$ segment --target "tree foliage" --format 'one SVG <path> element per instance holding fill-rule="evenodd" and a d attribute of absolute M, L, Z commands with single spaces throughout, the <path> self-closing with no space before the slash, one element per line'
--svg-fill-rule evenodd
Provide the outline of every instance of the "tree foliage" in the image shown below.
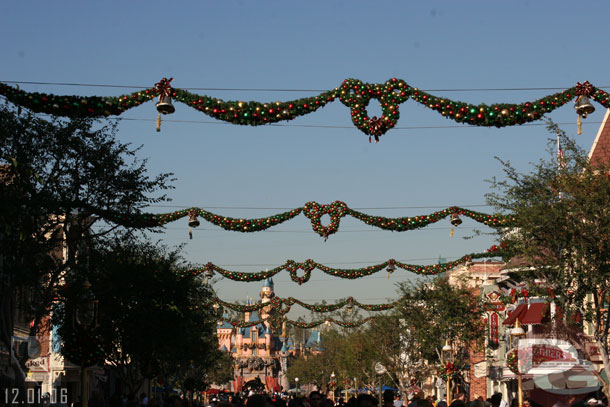
<path fill-rule="evenodd" d="M 482 319 L 483 311 L 478 296 L 466 287 L 451 284 L 444 276 L 431 280 L 421 280 L 415 283 L 400 283 L 399 292 L 404 298 L 394 312 L 378 315 L 368 324 L 356 329 L 326 330 L 322 335 L 323 353 L 297 359 L 288 370 L 289 380 L 299 377 L 301 383 L 313 383 L 325 389 L 332 372 L 336 374 L 337 388 L 353 387 L 353 377 L 358 380 L 358 386 L 372 388 L 382 384 L 395 386 L 405 393 L 410 389 L 412 381 L 421 382 L 438 368 L 440 361 L 440 351 L 447 338 L 454 342 L 456 351 L 455 356 L 458 365 L 467 361 L 469 347 L 480 346 L 485 336 L 485 325 Z M 377 362 L 385 367 L 386 372 L 380 375 L 374 370 Z"/>
<path fill-rule="evenodd" d="M 548 131 L 560 138 L 564 146 L 564 159 L 557 159 L 554 139 L 550 144 L 550 158 L 534 164 L 531 173 L 520 173 L 510 163 L 501 161 L 504 169 L 504 180 L 492 180 L 493 193 L 488 194 L 488 200 L 499 212 L 515 214 L 519 223 L 518 230 L 498 230 L 498 236 L 507 249 L 507 259 L 515 268 L 514 278 L 544 284 L 548 295 L 559 305 L 568 321 L 572 321 L 571 316 L 577 313 L 591 326 L 594 339 L 600 351 L 606 371 L 610 373 L 608 338 L 610 319 L 607 304 L 610 293 L 610 234 L 610 176 L 608 163 L 591 163 L 586 153 L 556 125 L 549 121 Z"/>
<path fill-rule="evenodd" d="M 214 294 L 210 286 L 203 283 L 200 278 L 181 272 L 179 251 L 169 251 L 151 243 L 138 241 L 133 238 L 127 238 L 107 246 L 99 245 L 89 252 L 88 269 L 79 271 L 87 274 L 99 304 L 98 325 L 94 332 L 99 336 L 105 350 L 104 359 L 116 367 L 119 375 L 127 385 L 131 392 L 135 392 L 146 378 L 158 377 L 189 378 L 182 374 L 194 366 L 213 367 L 216 360 L 221 357 L 215 333 L 216 325 L 216 314 L 212 307 L 207 306 Z M 70 314 L 56 313 L 55 323 L 59 325 L 62 338 L 73 335 Z M 64 341 L 63 353 L 69 359 L 75 355 L 75 349 L 68 347 L 69 343 Z M 69 275 L 70 286 L 78 285 L 81 274 Z M 78 296 L 71 296 L 65 299 L 68 309 Z M 196 380 L 197 387 L 201 387 L 204 381 L 203 372 Z M 79 341 L 75 347 L 83 346 Z"/>
<path fill-rule="evenodd" d="M 25 309 L 34 321 L 32 335 L 36 332 L 42 317 L 48 313 L 55 289 L 66 271 L 75 265 L 78 249 L 82 244 L 117 227 L 123 215 L 140 213 L 142 208 L 165 199 L 161 191 L 168 189 L 169 174 L 148 177 L 145 162 L 135 158 L 136 150 L 116 140 L 117 125 L 88 119 L 60 120 L 46 120 L 28 113 L 19 114 L 7 106 L 0 106 L 0 255 L 3 259 L 1 298 L 10 298 L 16 289 L 24 287 L 32 293 L 30 302 Z M 3 320 L 10 320 L 10 306 L 3 306 Z M 90 228 L 96 222 L 105 226 L 104 230 Z M 0 340 L 7 341 L 3 334 Z"/>
<path fill-rule="evenodd" d="M 460 278 L 453 281 L 444 276 L 439 276 L 431 280 L 420 280 L 416 282 L 404 282 L 399 285 L 403 299 L 398 307 L 396 329 L 388 332 L 387 347 L 394 351 L 385 362 L 394 368 L 398 380 L 398 384 L 403 392 L 411 385 L 411 378 L 419 384 L 447 361 L 441 351 L 446 341 L 451 342 L 453 349 L 451 356 L 457 369 L 467 363 L 471 351 L 483 346 L 486 330 L 482 317 L 484 313 L 479 297 Z"/>

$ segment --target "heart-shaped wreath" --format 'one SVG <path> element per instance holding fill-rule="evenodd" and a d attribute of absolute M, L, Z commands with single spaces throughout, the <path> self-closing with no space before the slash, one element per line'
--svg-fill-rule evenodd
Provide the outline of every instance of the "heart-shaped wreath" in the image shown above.
<path fill-rule="evenodd" d="M 327 239 L 329 235 L 338 231 L 340 222 L 340 219 L 346 215 L 347 206 L 344 202 L 336 201 L 329 205 L 325 204 L 321 205 L 315 202 L 311 201 L 306 203 L 303 210 L 305 216 L 311 220 L 313 230 L 321 236 Z M 331 219 L 330 223 L 326 226 L 321 225 L 321 217 L 327 213 Z"/>
<path fill-rule="evenodd" d="M 377 143 L 379 141 L 379 137 L 395 126 L 399 118 L 399 105 L 408 99 L 410 92 L 410 88 L 405 81 L 396 78 L 392 78 L 383 84 L 365 84 L 361 81 L 356 79 L 348 79 L 344 80 L 340 88 L 340 101 L 351 110 L 352 121 L 360 130 L 369 135 L 369 143 L 372 136 Z M 370 118 L 366 109 L 371 99 L 378 99 L 382 111 L 382 115 L 379 119 L 375 116 Z"/>
<path fill-rule="evenodd" d="M 309 259 L 302 263 L 299 263 L 292 260 L 288 260 L 286 266 L 286 270 L 288 270 L 290 274 L 291 279 L 296 282 L 300 285 L 305 282 L 309 280 L 311 276 L 311 272 L 315 267 L 313 260 Z M 304 272 L 303 276 L 298 276 L 297 273 L 299 269 L 302 269 Z"/>

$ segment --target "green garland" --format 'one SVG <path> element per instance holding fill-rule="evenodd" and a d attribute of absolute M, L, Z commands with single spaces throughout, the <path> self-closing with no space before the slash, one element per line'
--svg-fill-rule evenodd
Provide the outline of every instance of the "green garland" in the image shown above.
<path fill-rule="evenodd" d="M 326 239 L 339 230 L 341 217 L 349 215 L 371 226 L 386 230 L 399 231 L 406 231 L 421 228 L 450 216 L 465 216 L 490 227 L 505 227 L 517 225 L 517 219 L 510 215 L 492 215 L 454 206 L 429 214 L 410 217 L 389 218 L 365 214 L 350 208 L 343 201 L 336 201 L 328 205 L 309 201 L 302 207 L 267 217 L 250 219 L 226 217 L 195 207 L 162 214 L 155 214 L 125 215 L 116 220 L 117 223 L 127 226 L 151 227 L 164 225 L 178 220 L 185 217 L 189 217 L 189 222 L 195 219 L 196 223 L 190 226 L 196 227 L 199 223 L 196 216 L 200 216 L 205 220 L 228 231 L 247 232 L 255 232 L 265 230 L 294 218 L 302 212 L 305 216 L 311 220 L 312 228 L 315 232 Z M 321 217 L 326 214 L 330 215 L 330 223 L 326 226 L 321 225 Z"/>
<path fill-rule="evenodd" d="M 393 78 L 382 84 L 368 84 L 356 79 L 345 79 L 338 88 L 326 91 L 316 96 L 289 101 L 264 103 L 253 101 L 228 101 L 171 87 L 170 80 L 163 78 L 155 87 L 116 97 L 82 96 L 66 96 L 24 91 L 0 82 L 0 93 L 13 103 L 39 113 L 46 113 L 58 116 L 79 117 L 96 117 L 119 115 L 130 109 L 161 95 L 166 95 L 213 118 L 234 124 L 255 126 L 292 120 L 315 111 L 338 98 L 346 106 L 350 108 L 352 121 L 359 130 L 379 141 L 379 137 L 395 126 L 400 116 L 399 106 L 410 98 L 449 119 L 470 125 L 503 127 L 517 125 L 538 120 L 545 114 L 562 106 L 580 95 L 586 95 L 606 107 L 610 107 L 610 94 L 586 82 L 557 93 L 543 97 L 535 101 L 518 104 L 499 103 L 490 105 L 482 104 L 475 105 L 436 96 L 410 86 L 402 79 Z M 368 116 L 367 108 L 372 99 L 377 100 L 383 110 L 380 118 Z"/>
<path fill-rule="evenodd" d="M 210 262 L 203 266 L 187 270 L 183 274 L 192 275 L 206 274 L 216 272 L 229 279 L 242 282 L 248 282 L 261 281 L 274 276 L 285 269 L 289 271 L 291 279 L 300 285 L 310 280 L 312 270 L 316 268 L 330 275 L 346 279 L 355 279 L 371 275 L 386 268 L 388 273 L 392 273 L 396 267 L 421 275 L 435 275 L 449 270 L 462 263 L 475 259 L 501 256 L 503 252 L 499 246 L 494 245 L 484 253 L 474 253 L 465 255 L 455 261 L 424 266 L 404 263 L 392 259 L 376 265 L 353 269 L 342 269 L 329 267 L 309 259 L 301 263 L 288 259 L 284 264 L 269 270 L 258 272 L 239 272 L 227 270 Z M 304 271 L 302 275 L 297 274 L 299 269 Z"/>
<path fill-rule="evenodd" d="M 377 227 L 386 230 L 401 231 L 417 229 L 439 221 L 454 214 L 466 216 L 478 222 L 491 227 L 497 227 L 514 226 L 516 223 L 516 218 L 512 216 L 495 215 L 491 215 L 455 206 L 453 206 L 427 215 L 411 217 L 390 218 L 368 215 L 348 208 L 346 212 L 353 217 L 358 219 L 369 225 Z"/>
<path fill-rule="evenodd" d="M 270 302 L 264 303 L 260 302 L 255 304 L 239 304 L 226 302 L 216 297 L 212 302 L 220 306 L 228 308 L 238 312 L 252 312 L 270 306 L 276 310 L 281 314 L 285 314 L 290 311 L 291 306 L 295 304 L 314 312 L 322 313 L 333 312 L 347 306 L 352 309 L 355 306 L 367 311 L 383 311 L 391 309 L 398 305 L 402 298 L 388 304 L 363 304 L 351 297 L 344 299 L 333 304 L 323 305 L 308 304 L 292 297 L 283 298 L 273 297 Z"/>
<path fill-rule="evenodd" d="M 316 327 L 323 324 L 329 325 L 330 323 L 346 328 L 353 328 L 358 327 L 372 320 L 374 317 L 369 317 L 351 322 L 340 321 L 332 318 L 330 318 L 308 322 L 301 322 L 283 318 L 281 317 L 267 317 L 269 318 L 264 318 L 254 321 L 243 321 L 220 318 L 218 323 L 226 322 L 235 327 L 245 328 L 258 325 L 267 321 L 284 322 L 295 327 L 308 329 Z"/>

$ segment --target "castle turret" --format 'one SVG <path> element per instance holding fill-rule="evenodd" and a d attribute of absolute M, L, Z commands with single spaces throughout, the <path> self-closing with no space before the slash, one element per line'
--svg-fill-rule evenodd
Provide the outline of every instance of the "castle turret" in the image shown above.
<path fill-rule="evenodd" d="M 272 278 L 267 278 L 264 282 L 262 288 L 260 292 L 261 304 L 268 304 L 275 295 L 274 290 L 274 284 Z M 263 319 L 267 318 L 272 310 L 271 303 L 261 309 L 261 316 Z"/>

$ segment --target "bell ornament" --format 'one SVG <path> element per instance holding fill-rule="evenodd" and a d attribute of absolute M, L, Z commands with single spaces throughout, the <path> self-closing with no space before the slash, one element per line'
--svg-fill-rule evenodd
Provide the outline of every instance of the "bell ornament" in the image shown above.
<path fill-rule="evenodd" d="M 588 114 L 595 112 L 595 108 L 591 103 L 587 95 L 579 95 L 575 103 L 575 108 L 578 115 L 581 116 L 586 119 Z"/>
<path fill-rule="evenodd" d="M 170 96 L 162 96 L 159 101 L 156 105 L 156 107 L 159 113 L 164 114 L 170 114 L 175 112 L 175 108 L 172 103 L 171 98 Z"/>
<path fill-rule="evenodd" d="M 451 215 L 451 219 L 450 221 L 451 225 L 456 227 L 460 225 L 462 222 L 462 221 L 457 213 L 455 213 Z"/>

